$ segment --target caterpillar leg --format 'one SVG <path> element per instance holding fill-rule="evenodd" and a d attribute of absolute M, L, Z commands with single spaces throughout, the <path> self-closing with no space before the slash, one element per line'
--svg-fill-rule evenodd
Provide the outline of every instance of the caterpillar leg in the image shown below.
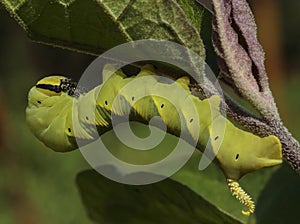
<path fill-rule="evenodd" d="M 227 183 L 233 196 L 235 196 L 240 202 L 248 207 L 248 211 L 242 211 L 242 214 L 248 216 L 254 212 L 255 206 L 255 205 L 252 199 L 242 188 L 237 181 L 231 179 L 227 179 Z"/>

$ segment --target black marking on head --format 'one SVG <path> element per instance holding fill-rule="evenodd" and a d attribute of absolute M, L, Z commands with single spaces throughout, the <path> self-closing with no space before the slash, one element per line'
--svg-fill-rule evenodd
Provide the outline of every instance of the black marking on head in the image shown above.
<path fill-rule="evenodd" d="M 104 105 L 108 105 L 108 101 L 106 99 L 104 103 L 106 104 Z"/>
<path fill-rule="evenodd" d="M 219 139 L 219 136 L 216 136 L 214 139 L 215 141 Z"/>
<path fill-rule="evenodd" d="M 89 117 L 88 116 L 84 117 L 87 119 L 85 120 L 89 120 Z"/>
<path fill-rule="evenodd" d="M 68 132 L 71 133 L 71 128 L 68 128 Z"/>
<path fill-rule="evenodd" d="M 238 160 L 239 156 L 239 154 L 236 154 L 236 155 L 235 159 Z"/>
<path fill-rule="evenodd" d="M 162 105 L 159 107 L 163 108 L 164 106 L 164 104 L 160 104 Z"/>
<path fill-rule="evenodd" d="M 193 118 L 191 118 L 189 122 L 192 123 L 193 122 Z"/>
<path fill-rule="evenodd" d="M 133 95 L 131 99 L 132 99 L 132 100 L 133 102 L 135 98 L 134 97 Z"/>
<path fill-rule="evenodd" d="M 48 84 L 38 84 L 37 83 L 36 88 L 44 89 L 52 91 L 56 93 L 58 93 L 62 92 L 61 86 Z"/>
<path fill-rule="evenodd" d="M 63 92 L 66 93 L 71 96 L 78 98 L 81 94 L 84 94 L 88 91 L 82 87 L 77 86 L 77 82 L 75 82 L 68 78 L 65 78 L 60 80 L 60 84 L 59 85 L 45 84 L 37 84 L 36 87 L 37 88 L 45 89 L 57 93 Z"/>
<path fill-rule="evenodd" d="M 38 100 L 37 103 L 40 104 L 41 104 L 41 101 Z"/>

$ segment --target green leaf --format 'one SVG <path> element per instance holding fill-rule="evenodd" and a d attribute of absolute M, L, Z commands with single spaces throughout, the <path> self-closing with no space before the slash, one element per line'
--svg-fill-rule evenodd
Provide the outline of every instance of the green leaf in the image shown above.
<path fill-rule="evenodd" d="M 300 184 L 299 175 L 291 169 L 291 168 L 286 162 L 272 177 L 265 187 L 261 195 L 258 200 L 256 218 L 257 216 L 257 224 L 272 223 L 272 224 L 289 223 L 299 223 L 300 217 L 299 210 L 300 188 Z"/>
<path fill-rule="evenodd" d="M 126 223 L 152 224 L 161 223 L 180 223 L 217 224 L 221 223 L 240 224 L 241 222 L 224 213 L 187 187 L 173 180 L 169 179 L 150 185 L 138 186 L 120 184 L 104 177 L 93 170 L 87 170 L 77 175 L 77 181 L 83 202 L 91 219 L 99 223 L 113 224 Z M 132 175 L 139 175 L 139 173 L 129 174 Z"/>
<path fill-rule="evenodd" d="M 34 40 L 65 48 L 68 48 L 92 54 L 96 54 L 120 44 L 133 40 L 144 39 L 162 39 L 174 41 L 182 44 L 197 52 L 203 59 L 205 56 L 205 50 L 200 35 L 200 30 L 204 9 L 193 0 L 138 0 L 134 1 L 130 0 L 122 0 L 118 1 L 112 0 L 87 0 L 83 1 L 77 0 L 60 0 L 56 1 L 48 0 L 0 0 L 27 32 L 30 38 Z"/>
<path fill-rule="evenodd" d="M 248 217 L 241 214 L 242 209 L 246 209 L 231 193 L 227 185 L 225 176 L 220 169 L 215 163 L 210 164 L 205 170 L 199 171 L 198 166 L 202 155 L 203 154 L 196 149 L 193 155 L 188 161 L 187 164 L 183 167 L 170 178 L 185 185 L 203 197 L 218 208 L 223 210 L 232 215 L 244 221 L 249 221 Z M 177 137 L 166 133 L 164 140 L 152 150 L 140 152 L 137 150 L 133 150 L 120 141 L 113 131 L 105 133 L 101 138 L 103 142 L 114 156 L 122 161 L 132 164 L 139 164 L 143 165 L 159 161 L 167 156 L 173 148 L 177 145 L 178 141 Z M 255 202 L 256 202 L 261 192 L 273 173 L 279 168 L 277 167 L 272 167 L 270 168 L 262 169 L 247 175 L 241 179 L 240 184 L 253 198 Z M 133 133 L 141 137 L 149 136 L 149 131 L 147 126 L 141 124 L 131 125 Z M 188 143 L 182 142 L 182 153 L 191 150 L 192 147 Z M 122 170 L 122 173 L 130 174 L 130 171 Z M 250 216 L 250 220 L 254 218 L 254 216 Z"/>

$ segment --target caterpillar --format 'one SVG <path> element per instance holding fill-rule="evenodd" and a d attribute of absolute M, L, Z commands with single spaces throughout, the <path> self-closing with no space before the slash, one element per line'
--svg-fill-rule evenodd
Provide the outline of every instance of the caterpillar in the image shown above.
<path fill-rule="evenodd" d="M 190 79 L 186 76 L 169 83 L 161 81 L 152 65 L 144 65 L 137 76 L 127 77 L 120 69 L 107 78 L 103 84 L 87 92 L 77 87 L 76 83 L 63 76 L 49 76 L 42 79 L 30 89 L 28 96 L 28 105 L 26 109 L 26 119 L 29 127 L 36 137 L 53 150 L 62 152 L 73 150 L 78 147 L 76 139 L 84 140 L 88 143 L 100 135 L 112 129 L 112 115 L 120 117 L 129 116 L 130 120 L 147 123 L 155 116 L 159 116 L 171 134 L 179 136 L 179 133 L 183 130 L 187 139 L 193 139 L 196 143 L 197 149 L 203 151 L 205 145 L 209 140 L 216 158 L 216 162 L 222 170 L 227 180 L 228 185 L 232 193 L 242 203 L 248 207 L 248 211 L 242 211 L 246 216 L 254 212 L 254 203 L 249 195 L 239 186 L 238 181 L 243 175 L 261 168 L 277 165 L 282 162 L 281 144 L 278 138 L 272 135 L 263 138 L 238 128 L 220 113 L 220 96 L 214 95 L 207 99 L 202 100 L 192 94 L 190 87 Z M 143 80 L 129 88 L 124 88 L 130 84 L 138 80 Z M 178 86 L 184 91 L 179 94 L 174 86 Z M 225 124 L 226 129 L 222 135 L 223 129 L 218 125 Z M 90 104 L 95 104 L 95 108 L 88 109 Z M 96 133 L 91 127 L 92 125 L 97 127 Z M 138 98 L 138 95 L 142 95 L 146 97 Z M 159 96 L 163 93 L 163 97 Z"/>

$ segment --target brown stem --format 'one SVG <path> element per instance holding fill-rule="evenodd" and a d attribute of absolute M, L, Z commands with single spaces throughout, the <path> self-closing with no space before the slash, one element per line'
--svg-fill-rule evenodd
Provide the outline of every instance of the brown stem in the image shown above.
<path fill-rule="evenodd" d="M 283 154 L 284 157 L 298 174 L 300 174 L 300 145 L 299 143 L 282 123 L 282 122 L 275 121 L 269 125 L 272 127 L 273 134 L 277 136 L 280 140 L 282 144 Z"/>

